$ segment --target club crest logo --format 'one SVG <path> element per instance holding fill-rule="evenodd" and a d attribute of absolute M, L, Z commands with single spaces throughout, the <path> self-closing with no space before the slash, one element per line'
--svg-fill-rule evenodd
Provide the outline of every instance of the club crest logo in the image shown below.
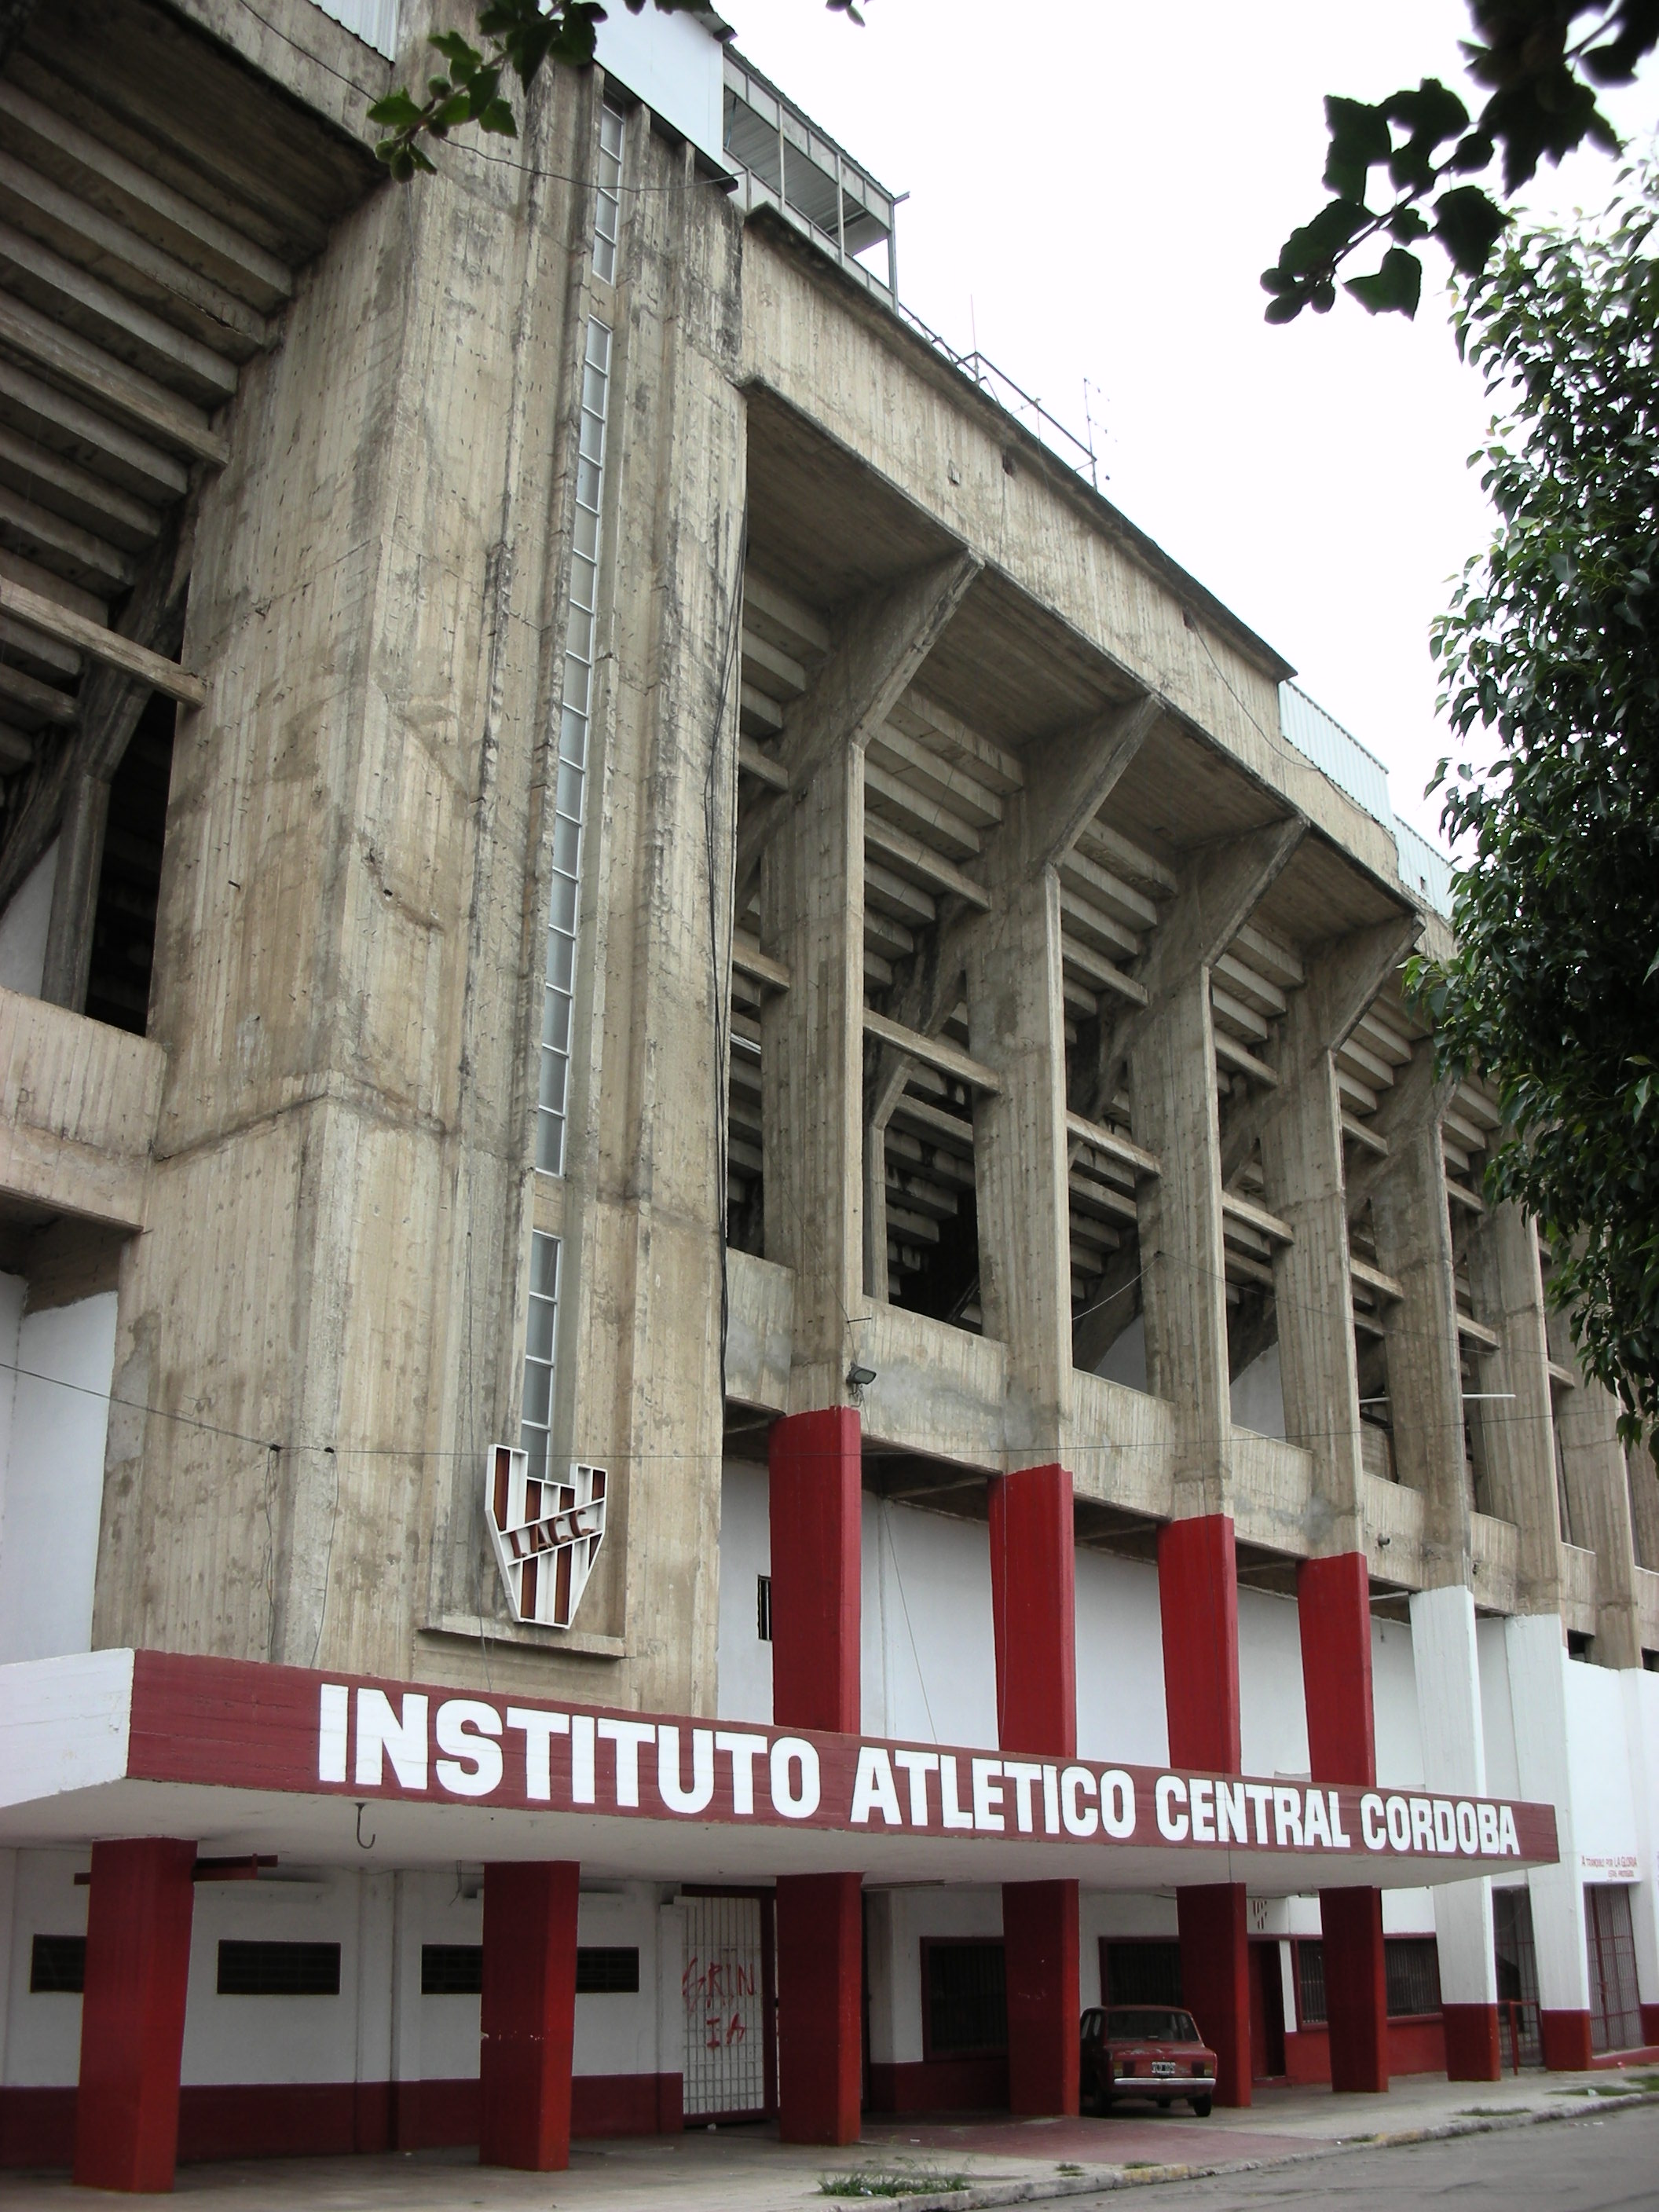
<path fill-rule="evenodd" d="M 526 1451 L 497 1444 L 487 1481 L 486 1510 L 497 1563 L 515 1620 L 568 1628 L 578 1607 L 603 1541 L 605 1526 L 607 1475 L 603 1468 L 573 1463 L 566 1480 L 532 1478 Z"/>

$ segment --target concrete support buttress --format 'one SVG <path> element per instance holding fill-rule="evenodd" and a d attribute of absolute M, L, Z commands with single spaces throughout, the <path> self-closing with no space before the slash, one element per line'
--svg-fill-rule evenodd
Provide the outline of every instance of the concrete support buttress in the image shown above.
<path fill-rule="evenodd" d="M 1458 1796 L 1483 1796 L 1487 1784 L 1474 1594 L 1465 1586 L 1446 1585 L 1413 1594 L 1410 1601 L 1413 1652 L 1425 1784 L 1431 1790 Z M 1499 2071 L 1498 2000 L 1491 1882 L 1479 1878 L 1436 1887 L 1433 1896 L 1449 2077 L 1455 2080 L 1496 2080 Z"/>
<path fill-rule="evenodd" d="M 1371 1190 L 1372 1215 L 1378 1267 L 1402 1284 L 1403 1297 L 1383 1310 L 1389 1395 L 1398 1480 L 1424 1496 L 1423 1577 L 1427 1587 L 1469 1583 L 1471 1571 L 1470 1501 L 1466 1464 L 1463 1406 L 1452 1247 L 1440 1129 L 1445 1086 L 1433 1080 L 1432 1041 L 1424 1041 L 1375 1120 L 1391 1152 Z"/>
<path fill-rule="evenodd" d="M 1598 1663 L 1619 1668 L 1641 1666 L 1641 1636 L 1635 1579 L 1635 1556 L 1629 1485 L 1623 1446 L 1617 1431 L 1619 1404 L 1600 1384 L 1581 1374 L 1577 1387 L 1561 1390 L 1554 1410 L 1576 1545 L 1595 1553 L 1596 1591 L 1595 1658 Z M 1571 1372 L 1578 1370 L 1565 1315 L 1552 1312 L 1547 1323 L 1551 1349 L 1558 1364 Z"/>
<path fill-rule="evenodd" d="M 1500 1335 L 1500 1351 L 1483 1364 L 1483 1388 L 1511 1395 L 1474 1408 L 1481 1435 L 1486 1510 L 1517 1529 L 1516 1611 L 1558 1613 L 1561 1592 L 1554 1436 L 1545 1303 L 1536 1228 L 1516 1205 L 1508 1202 L 1492 1209 L 1476 1225 L 1467 1243 L 1470 1287 L 1476 1316 Z"/>
<path fill-rule="evenodd" d="M 1058 877 L 1046 868 L 1034 877 L 1012 871 L 994 886 L 997 906 L 970 940 L 967 965 L 970 1049 L 998 1070 L 1003 1088 L 975 1101 L 975 1156 L 984 1334 L 1006 1346 L 1008 1398 L 1004 1429 L 1011 1452 L 1053 1458 L 1071 1403 L 1072 1346 L 1061 947 Z"/>
<path fill-rule="evenodd" d="M 999 1742 L 1003 1752 L 1071 1759 L 1076 1749 L 1075 1594 L 1073 1483 L 1068 1469 L 1058 1464 L 1020 1470 L 992 1480 L 989 1500 L 989 1535 L 998 1693 Z M 1002 1884 L 1007 2000 L 1011 2110 L 1023 2115 L 1075 2115 L 1079 2108 L 1079 1884 L 1066 1879 Z"/>

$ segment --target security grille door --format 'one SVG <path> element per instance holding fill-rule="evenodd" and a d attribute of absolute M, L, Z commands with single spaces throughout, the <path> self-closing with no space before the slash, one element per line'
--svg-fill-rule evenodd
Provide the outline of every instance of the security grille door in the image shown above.
<path fill-rule="evenodd" d="M 764 2027 L 763 1997 L 762 1905 L 754 1897 L 710 1897 L 684 1899 L 684 1964 L 682 1985 L 685 2014 L 684 2111 L 688 2120 L 761 2115 L 765 2108 Z"/>
<path fill-rule="evenodd" d="M 1592 2049 L 1598 2052 L 1633 2049 L 1643 2042 L 1629 1895 L 1624 1885 L 1586 1885 L 1584 1891 L 1592 2013 L 1591 2029 Z"/>
<path fill-rule="evenodd" d="M 1535 1949 L 1529 1895 L 1524 1888 L 1499 1888 L 1493 1891 L 1494 1942 L 1499 2014 L 1501 2063 L 1507 2069 L 1542 2064 Z"/>

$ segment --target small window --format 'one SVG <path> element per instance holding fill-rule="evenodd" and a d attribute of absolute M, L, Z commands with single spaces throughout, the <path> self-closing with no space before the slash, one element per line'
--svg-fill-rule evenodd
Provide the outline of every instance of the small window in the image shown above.
<path fill-rule="evenodd" d="M 581 1947 L 577 1953 L 576 1994 L 590 1996 L 637 1993 L 640 1986 L 639 1950 L 633 1947 Z"/>
<path fill-rule="evenodd" d="M 82 1936 L 36 1934 L 33 1938 L 29 1987 L 31 1994 L 82 1994 L 84 1989 L 87 1939 Z"/>
<path fill-rule="evenodd" d="M 1659 1650 L 1643 1647 L 1641 1652 L 1641 1660 L 1644 1669 L 1647 1671 L 1659 1672 Z"/>
<path fill-rule="evenodd" d="M 337 1942 L 225 1940 L 218 1944 L 216 1993 L 234 1996 L 336 1996 L 339 1994 L 341 1948 Z"/>
<path fill-rule="evenodd" d="M 1004 1946 L 1001 1941 L 923 1941 L 923 1976 L 927 2009 L 928 2056 L 1000 2054 L 1007 2049 Z"/>
<path fill-rule="evenodd" d="M 757 1633 L 759 1641 L 769 1643 L 772 1640 L 771 1599 L 772 1595 L 772 1583 L 769 1574 L 757 1577 Z"/>
<path fill-rule="evenodd" d="M 434 1996 L 477 1996 L 482 1993 L 482 1945 L 423 1944 L 422 1949 L 422 1995 Z"/>
<path fill-rule="evenodd" d="M 1385 1949 L 1388 2014 L 1391 2018 L 1439 2014 L 1442 2006 L 1437 1942 L 1433 1937 L 1386 1940 Z"/>
<path fill-rule="evenodd" d="M 1300 2023 L 1304 2027 L 1327 2024 L 1328 2016 L 1322 1942 L 1302 1940 L 1295 1945 L 1297 1976 L 1297 1993 Z"/>
<path fill-rule="evenodd" d="M 1577 1631 L 1568 1631 L 1566 1642 L 1569 1658 L 1589 1662 L 1592 1660 L 1594 1637 L 1590 1633 Z"/>

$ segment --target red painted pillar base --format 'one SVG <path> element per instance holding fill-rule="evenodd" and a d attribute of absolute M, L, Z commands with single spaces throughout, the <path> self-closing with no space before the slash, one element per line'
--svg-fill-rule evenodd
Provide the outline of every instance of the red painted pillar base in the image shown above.
<path fill-rule="evenodd" d="M 855 1873 L 779 1877 L 776 1885 L 776 1960 L 779 2041 L 779 2135 L 784 2142 L 830 2145 L 849 2144 L 859 2140 L 862 2065 L 861 1875 Z"/>
<path fill-rule="evenodd" d="M 1659 2003 L 1644 2002 L 1640 2005 L 1643 2039 L 1645 2045 L 1659 2045 Z"/>
<path fill-rule="evenodd" d="M 480 2164 L 531 2171 L 558 2171 L 568 2166 L 580 1867 L 574 1862 L 493 1863 L 486 1867 L 483 1904 L 480 2088 Z"/>
<path fill-rule="evenodd" d="M 1181 1887 L 1176 1892 L 1183 2001 L 1206 2041 L 1217 2053 L 1216 2102 L 1224 2106 L 1248 2107 L 1252 2102 L 1251 2031 L 1245 1886 L 1237 1883 Z"/>
<path fill-rule="evenodd" d="M 1442 2006 L 1449 2081 L 1494 2081 L 1501 2078 L 1502 2069 L 1498 2008 L 1496 2004 L 1443 2002 Z"/>
<path fill-rule="evenodd" d="M 1369 1887 L 1320 1892 L 1324 1975 L 1333 2090 L 1340 2092 L 1383 2094 L 1389 2087 L 1386 1966 L 1379 1891 Z"/>
<path fill-rule="evenodd" d="M 92 1853 L 73 2175 L 81 2186 L 131 2192 L 167 2192 L 173 2186 L 193 1895 L 194 1843 L 173 1838 L 94 1843 Z"/>
<path fill-rule="evenodd" d="M 1592 2062 L 1590 2014 L 1586 2010 L 1541 2010 L 1540 2016 L 1543 2064 L 1547 2070 L 1565 2071 L 1589 2070 Z"/>
<path fill-rule="evenodd" d="M 1072 1880 L 1002 1885 L 1011 2111 L 1018 2116 L 1071 2117 L 1079 2111 L 1079 1884 Z"/>

